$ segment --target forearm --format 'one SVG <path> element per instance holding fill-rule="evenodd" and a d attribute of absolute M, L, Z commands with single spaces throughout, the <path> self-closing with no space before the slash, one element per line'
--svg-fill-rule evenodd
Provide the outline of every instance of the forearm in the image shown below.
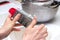
<path fill-rule="evenodd" d="M 3 33 L 4 33 L 2 29 L 0 29 L 0 40 L 3 39 Z"/>
<path fill-rule="evenodd" d="M 0 30 L 0 40 L 4 38 L 5 38 L 5 34 L 6 34 L 4 29 L 2 27 Z"/>
<path fill-rule="evenodd" d="M 9 35 L 11 31 L 11 28 L 3 27 L 0 29 L 0 39 L 2 39 Z"/>

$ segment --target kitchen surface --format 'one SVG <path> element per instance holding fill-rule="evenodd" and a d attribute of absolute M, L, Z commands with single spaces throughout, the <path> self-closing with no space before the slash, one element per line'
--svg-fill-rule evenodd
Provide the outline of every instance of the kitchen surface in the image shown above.
<path fill-rule="evenodd" d="M 46 38 L 46 40 L 60 40 L 60 6 L 59 7 L 56 15 L 53 20 L 49 21 L 49 22 L 44 23 L 46 28 L 47 27 L 48 30 L 48 37 Z M 7 17 L 9 12 L 7 12 L 9 8 L 14 7 L 14 8 L 18 8 L 19 7 L 20 9 L 22 9 L 21 4 L 18 4 L 20 6 L 14 5 L 12 2 L 11 4 L 8 4 L 10 6 L 6 7 L 7 5 L 5 7 L 1 6 L 0 9 L 2 9 L 2 10 L 0 10 L 0 26 L 2 26 L 4 24 L 5 21 L 7 16 Z M 24 30 L 25 28 L 22 26 L 21 30 L 22 29 L 22 31 L 18 32 L 15 31 L 10 34 L 8 37 L 5 39 L 4 40 L 22 40 L 22 36 L 23 36 Z M 37 24 L 36 26 L 38 26 Z M 6 9 L 5 8 L 6 7 Z M 3 11 L 5 11 L 3 12 Z M 11 4 L 12 4 L 12 5 Z M 15 6 L 15 7 L 14 6 Z M 17 6 L 17 7 L 16 6 Z M 3 9 L 4 8 L 4 9 Z M 7 10 L 7 11 L 6 11 Z"/>

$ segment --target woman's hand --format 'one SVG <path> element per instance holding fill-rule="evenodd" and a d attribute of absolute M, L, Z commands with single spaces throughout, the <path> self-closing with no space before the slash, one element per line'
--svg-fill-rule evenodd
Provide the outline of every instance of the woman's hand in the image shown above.
<path fill-rule="evenodd" d="M 36 23 L 36 18 L 34 18 L 30 25 L 27 27 L 25 31 L 23 36 L 23 40 L 45 40 L 45 39 L 48 34 L 47 31 L 47 27 L 46 29 L 44 24 L 39 25 L 41 26 L 34 27 Z"/>
<path fill-rule="evenodd" d="M 19 27 L 18 29 L 14 27 L 19 26 L 20 26 L 20 24 L 16 24 L 16 23 L 19 19 L 21 16 L 21 14 L 17 14 L 15 18 L 14 19 L 9 15 L 6 20 L 3 26 L 0 30 L 0 39 L 2 39 L 8 36 L 13 30 L 18 31 L 21 29 Z"/>

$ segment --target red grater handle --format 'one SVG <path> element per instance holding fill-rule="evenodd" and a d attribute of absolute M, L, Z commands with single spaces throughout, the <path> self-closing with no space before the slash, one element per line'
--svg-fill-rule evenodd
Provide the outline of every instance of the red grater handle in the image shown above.
<path fill-rule="evenodd" d="M 16 9 L 15 8 L 11 8 L 10 7 L 9 12 L 11 15 L 12 16 L 16 13 Z"/>

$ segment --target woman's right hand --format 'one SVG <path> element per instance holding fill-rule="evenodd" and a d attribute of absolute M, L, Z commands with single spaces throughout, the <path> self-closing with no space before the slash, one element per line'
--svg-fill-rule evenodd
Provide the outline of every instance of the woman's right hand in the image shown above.
<path fill-rule="evenodd" d="M 39 25 L 41 26 L 35 27 L 34 27 L 37 21 L 36 22 L 36 18 L 34 18 L 30 25 L 27 27 L 25 31 L 23 36 L 23 40 L 45 40 L 48 34 L 47 31 L 47 29 L 44 24 Z"/>

